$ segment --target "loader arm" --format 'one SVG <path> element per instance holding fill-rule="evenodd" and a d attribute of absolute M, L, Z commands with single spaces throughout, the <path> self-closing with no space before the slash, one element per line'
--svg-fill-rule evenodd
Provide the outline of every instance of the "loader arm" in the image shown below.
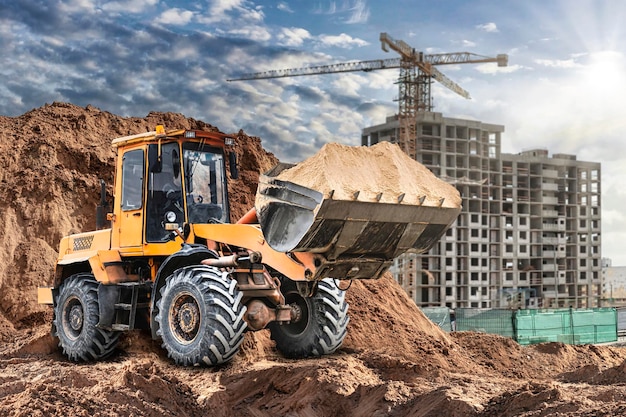
<path fill-rule="evenodd" d="M 297 254 L 289 255 L 285 253 L 276 251 L 267 243 L 259 226 L 246 224 L 194 224 L 192 227 L 194 236 L 209 240 L 246 249 L 250 251 L 258 252 L 262 257 L 261 262 L 278 271 L 289 278 L 295 281 L 300 281 L 311 280 L 316 274 L 316 269 L 313 261 L 314 255 L 310 254 Z"/>

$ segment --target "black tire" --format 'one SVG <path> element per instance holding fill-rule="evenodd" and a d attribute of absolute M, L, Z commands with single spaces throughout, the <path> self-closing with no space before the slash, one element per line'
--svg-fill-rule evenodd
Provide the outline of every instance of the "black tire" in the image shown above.
<path fill-rule="evenodd" d="M 192 365 L 218 365 L 229 361 L 239 350 L 247 324 L 243 318 L 246 308 L 241 302 L 243 294 L 236 287 L 236 282 L 215 268 L 206 266 L 191 266 L 176 270 L 167 280 L 160 292 L 160 298 L 156 304 L 157 313 L 155 319 L 159 328 L 157 333 L 162 339 L 162 345 L 176 364 L 187 366 Z"/>
<path fill-rule="evenodd" d="M 269 324 L 272 339 L 276 342 L 277 349 L 285 356 L 289 358 L 303 358 L 330 354 L 336 351 L 341 345 L 347 333 L 347 326 L 349 321 L 348 310 L 348 305 L 345 299 L 345 292 L 336 287 L 333 279 L 324 279 L 319 282 L 316 294 L 311 297 L 303 297 L 299 294 L 293 281 L 285 279 L 283 283 L 282 290 L 286 300 L 286 304 L 295 304 L 301 312 L 300 320 L 287 324 L 281 324 L 274 322 Z"/>
<path fill-rule="evenodd" d="M 63 352 L 71 361 L 80 362 L 104 359 L 114 351 L 118 343 L 120 332 L 104 330 L 96 327 L 99 321 L 98 283 L 91 273 L 78 273 L 67 278 L 61 285 L 54 309 L 54 322 L 55 334 L 58 338 L 60 346 Z"/>

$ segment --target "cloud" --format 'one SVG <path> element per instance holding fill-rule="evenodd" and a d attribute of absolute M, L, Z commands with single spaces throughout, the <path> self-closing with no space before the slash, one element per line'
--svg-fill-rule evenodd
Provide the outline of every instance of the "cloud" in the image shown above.
<path fill-rule="evenodd" d="M 466 40 L 462 40 L 462 44 L 464 48 L 465 47 L 471 48 L 476 46 L 476 43 L 472 41 Z"/>
<path fill-rule="evenodd" d="M 352 24 L 366 23 L 369 19 L 370 11 L 365 0 L 357 0 L 348 9 L 350 13 L 348 18 L 345 23 Z"/>
<path fill-rule="evenodd" d="M 208 0 L 210 13 L 216 16 L 216 18 L 224 17 L 226 13 L 232 10 L 245 8 L 246 0 Z"/>
<path fill-rule="evenodd" d="M 291 85 L 286 88 L 287 91 L 292 91 L 298 96 L 305 102 L 313 104 L 318 104 L 322 102 L 324 98 L 324 94 L 318 87 L 314 87 L 301 85 Z"/>
<path fill-rule="evenodd" d="M 495 33 L 499 32 L 496 23 L 492 22 L 488 22 L 490 23 L 481 24 L 477 25 L 476 28 L 482 31 L 493 33 Z"/>
<path fill-rule="evenodd" d="M 538 59 L 535 59 L 534 62 L 539 65 L 547 67 L 558 68 L 573 68 L 581 66 L 573 60 L 575 59 L 561 60 Z"/>
<path fill-rule="evenodd" d="M 239 28 L 252 24 L 259 25 L 264 19 L 264 14 L 261 6 L 256 6 L 247 0 L 209 0 L 209 7 L 206 13 L 198 16 L 198 21 L 203 24 L 224 26 L 228 24 L 236 23 Z"/>
<path fill-rule="evenodd" d="M 158 17 L 155 19 L 155 23 L 159 24 L 170 25 L 179 25 L 181 26 L 186 25 L 190 22 L 194 15 L 192 11 L 175 8 L 173 8 L 165 11 Z"/>
<path fill-rule="evenodd" d="M 108 12 L 119 13 L 127 13 L 138 14 L 154 8 L 158 4 L 158 0 L 125 0 L 123 1 L 113 1 L 103 2 L 101 9 Z"/>
<path fill-rule="evenodd" d="M 520 71 L 528 68 L 521 65 L 516 64 L 512 65 L 508 65 L 505 67 L 499 67 L 493 63 L 484 63 L 482 64 L 478 64 L 473 67 L 478 71 L 483 74 L 491 74 L 512 73 Z"/>
<path fill-rule="evenodd" d="M 278 10 L 289 13 L 294 13 L 294 11 L 290 8 L 288 4 L 284 2 L 280 2 L 279 4 L 278 2 L 277 8 Z"/>
<path fill-rule="evenodd" d="M 237 28 L 229 30 L 223 32 L 225 35 L 243 38 L 258 41 L 264 42 L 269 40 L 273 37 L 270 32 L 266 26 L 260 25 L 244 25 L 244 26 Z M 222 32 L 221 30 L 218 32 Z"/>
<path fill-rule="evenodd" d="M 351 24 L 358 24 L 365 23 L 369 20 L 370 10 L 365 0 L 347 0 L 338 5 L 336 1 L 331 1 L 325 6 L 319 3 L 317 7 L 313 12 L 319 14 L 323 14 L 335 16 L 339 16 L 342 23 Z"/>
<path fill-rule="evenodd" d="M 96 12 L 96 6 L 93 0 L 68 0 L 58 5 L 59 9 L 64 12 L 69 14 L 84 13 L 88 13 L 90 14 Z"/>
<path fill-rule="evenodd" d="M 299 28 L 281 28 L 277 36 L 277 39 L 281 45 L 293 47 L 301 46 L 304 42 L 306 40 L 311 38 L 311 34 L 305 29 Z"/>
<path fill-rule="evenodd" d="M 360 47 L 369 45 L 369 43 L 363 40 L 358 38 L 354 38 L 349 35 L 343 33 L 339 35 L 320 35 L 318 38 L 322 45 L 327 46 L 337 47 L 344 48 L 350 48 L 354 46 Z"/>

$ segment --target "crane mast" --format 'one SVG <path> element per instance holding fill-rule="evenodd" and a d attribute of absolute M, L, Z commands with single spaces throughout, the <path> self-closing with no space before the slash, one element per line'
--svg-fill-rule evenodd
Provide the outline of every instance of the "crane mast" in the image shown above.
<path fill-rule="evenodd" d="M 500 67 L 508 66 L 508 56 L 504 54 L 499 54 L 495 57 L 484 56 L 468 52 L 461 52 L 430 54 L 417 51 L 404 41 L 394 39 L 386 33 L 380 33 L 381 49 L 386 52 L 393 50 L 401 56 L 396 58 L 362 61 L 355 61 L 318 66 L 286 69 L 244 74 L 237 78 L 228 79 L 228 81 L 254 80 L 324 74 L 391 69 L 399 68 L 398 87 L 398 111 L 399 131 L 398 144 L 411 158 L 416 159 L 416 145 L 417 135 L 416 128 L 417 114 L 423 112 L 431 112 L 433 108 L 431 92 L 431 85 L 434 80 L 463 97 L 470 99 L 469 93 L 437 69 L 437 65 L 463 64 L 470 63 L 496 63 Z"/>

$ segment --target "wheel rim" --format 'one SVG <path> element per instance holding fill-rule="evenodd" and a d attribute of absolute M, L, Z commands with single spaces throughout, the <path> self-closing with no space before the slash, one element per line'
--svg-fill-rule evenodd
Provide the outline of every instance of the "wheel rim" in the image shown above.
<path fill-rule="evenodd" d="M 65 334 L 72 340 L 76 340 L 80 335 L 82 331 L 84 323 L 84 312 L 83 305 L 77 297 L 70 297 L 65 303 L 63 310 L 63 318 L 62 323 Z"/>
<path fill-rule="evenodd" d="M 293 321 L 287 325 L 283 325 L 282 327 L 285 332 L 294 336 L 297 336 L 305 332 L 309 324 L 309 306 L 304 298 L 297 293 L 289 293 L 285 295 L 286 300 L 286 304 L 294 306 L 299 312 L 300 317 L 298 321 Z"/>
<path fill-rule="evenodd" d="M 200 306 L 197 300 L 191 293 L 183 292 L 178 295 L 173 302 L 169 311 L 169 324 L 173 334 L 177 341 L 183 344 L 187 344 L 192 343 L 198 334 L 201 323 L 201 319 Z"/>

